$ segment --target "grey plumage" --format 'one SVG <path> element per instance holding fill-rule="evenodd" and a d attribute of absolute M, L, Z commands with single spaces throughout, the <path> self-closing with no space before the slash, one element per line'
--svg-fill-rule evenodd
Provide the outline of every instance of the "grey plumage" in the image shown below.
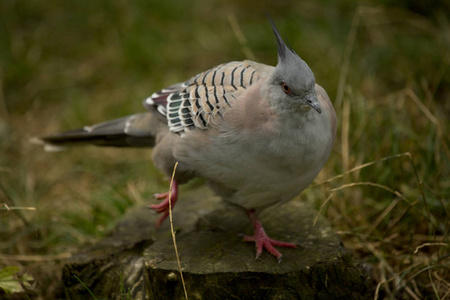
<path fill-rule="evenodd" d="M 274 67 L 247 60 L 222 64 L 199 74 L 182 83 L 178 83 L 154 93 L 144 101 L 144 107 L 150 111 L 64 133 L 41 138 L 44 142 L 56 145 L 84 144 L 89 143 L 101 146 L 134 147 L 153 147 L 152 158 L 156 166 L 171 176 L 175 162 L 179 162 L 174 184 L 177 191 L 177 185 L 195 177 L 204 177 L 215 192 L 225 200 L 245 209 L 254 228 L 255 235 L 244 239 L 256 243 L 258 257 L 263 247 L 280 260 L 281 254 L 272 246 L 296 247 L 292 244 L 279 242 L 269 239 L 256 215 L 264 208 L 290 200 L 304 190 L 318 174 L 330 155 L 336 132 L 336 116 L 332 105 L 324 89 L 315 83 L 315 77 L 308 65 L 284 42 L 274 24 L 269 18 L 277 41 L 278 65 Z M 168 215 L 168 193 L 156 197 L 165 201 L 150 207 L 163 214 L 158 224 Z"/>
<path fill-rule="evenodd" d="M 278 59 L 278 64 L 273 73 L 272 80 L 275 84 L 279 84 L 285 82 L 293 91 L 296 96 L 300 96 L 302 101 L 313 108 L 320 113 L 321 111 L 316 98 L 314 89 L 315 87 L 315 78 L 313 73 L 309 67 L 298 55 L 292 48 L 287 46 L 278 31 L 275 25 L 270 17 L 268 17 L 277 41 Z"/>

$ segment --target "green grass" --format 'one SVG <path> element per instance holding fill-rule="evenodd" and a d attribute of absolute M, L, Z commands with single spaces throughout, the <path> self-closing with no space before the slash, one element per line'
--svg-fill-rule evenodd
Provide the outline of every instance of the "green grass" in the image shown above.
<path fill-rule="evenodd" d="M 326 89 L 335 106 L 339 120 L 337 140 L 329 161 L 313 187 L 308 189 L 301 197 L 319 207 L 331 196 L 321 210 L 332 223 L 348 248 L 370 265 L 374 277 L 380 284 L 380 298 L 444 298 L 449 287 L 448 245 L 450 182 L 449 118 L 450 114 L 450 37 L 449 6 L 443 3 L 379 1 L 305 1 L 299 2 L 275 1 L 137 1 L 131 4 L 121 1 L 65 1 L 46 6 L 38 1 L 7 1 L 0 2 L 0 251 L 0 267 L 12 266 L 39 271 L 38 291 L 42 298 L 50 297 L 59 276 L 57 258 L 74 251 L 82 244 L 94 242 L 103 236 L 130 206 L 148 200 L 154 192 L 167 190 L 168 183 L 149 161 L 150 154 L 144 150 L 131 150 L 84 148 L 61 153 L 46 153 L 29 142 L 29 138 L 142 111 L 141 101 L 155 90 L 187 78 L 205 69 L 226 61 L 241 60 L 253 55 L 258 62 L 276 64 L 275 43 L 264 10 L 271 14 L 282 34 L 287 36 L 292 46 L 314 71 L 317 82 Z M 324 184 L 319 183 L 363 164 L 405 152 L 410 154 L 376 163 Z M 234 19 L 246 40 L 240 39 L 231 27 Z M 12 207 L 36 207 L 36 211 L 6 209 L 2 204 Z"/>

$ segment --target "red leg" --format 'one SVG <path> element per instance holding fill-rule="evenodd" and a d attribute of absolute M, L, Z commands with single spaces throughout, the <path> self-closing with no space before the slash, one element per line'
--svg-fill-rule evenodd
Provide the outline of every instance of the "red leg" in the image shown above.
<path fill-rule="evenodd" d="M 245 210 L 253 226 L 254 230 L 254 236 L 243 236 L 244 241 L 255 242 L 256 250 L 256 259 L 260 257 L 264 248 L 271 254 L 277 258 L 280 263 L 283 255 L 279 251 L 274 248 L 274 246 L 281 247 L 296 248 L 296 245 L 293 243 L 284 242 L 272 239 L 267 235 L 261 223 L 258 219 L 256 215 L 254 210 Z"/>
<path fill-rule="evenodd" d="M 159 204 L 153 205 L 149 205 L 148 207 L 158 213 L 162 213 L 162 216 L 158 219 L 156 223 L 156 227 L 160 227 L 160 226 L 163 222 L 169 215 L 169 196 L 170 192 L 166 192 L 166 193 L 157 194 L 156 193 L 155 198 L 159 200 L 164 200 Z M 178 184 L 176 180 L 174 180 L 172 186 L 172 188 L 171 199 L 170 199 L 172 210 L 175 205 L 178 197 Z"/>

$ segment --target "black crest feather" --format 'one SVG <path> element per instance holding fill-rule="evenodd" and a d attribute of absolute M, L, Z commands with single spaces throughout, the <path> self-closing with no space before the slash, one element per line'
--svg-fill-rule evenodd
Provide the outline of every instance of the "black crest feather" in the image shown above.
<path fill-rule="evenodd" d="M 277 41 L 277 46 L 278 54 L 280 59 L 283 60 L 286 58 L 286 50 L 290 50 L 291 52 L 295 53 L 290 46 L 286 45 L 285 41 L 283 39 L 278 31 L 274 22 L 268 13 L 266 13 L 266 15 L 270 23 L 271 23 L 272 29 Z"/>

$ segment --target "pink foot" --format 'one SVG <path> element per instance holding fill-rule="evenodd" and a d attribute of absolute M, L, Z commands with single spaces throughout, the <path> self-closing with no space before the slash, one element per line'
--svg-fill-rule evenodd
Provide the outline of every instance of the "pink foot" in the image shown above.
<path fill-rule="evenodd" d="M 256 248 L 256 259 L 258 259 L 262 253 L 264 247 L 270 254 L 271 254 L 277 258 L 278 262 L 281 262 L 282 255 L 279 251 L 274 248 L 274 246 L 292 248 L 296 248 L 296 245 L 293 243 L 284 242 L 272 239 L 267 235 L 261 223 L 258 219 L 256 215 L 254 210 L 245 210 L 253 226 L 254 230 L 254 236 L 243 236 L 244 241 L 255 242 Z"/>
<path fill-rule="evenodd" d="M 169 215 L 169 196 L 170 192 L 166 192 L 166 193 L 157 194 L 156 193 L 155 198 L 159 200 L 165 200 L 158 204 L 154 205 L 150 205 L 147 207 L 158 213 L 162 213 L 162 216 L 158 219 L 156 223 L 156 227 L 158 228 Z M 170 199 L 172 210 L 175 205 L 177 201 L 178 195 L 178 184 L 176 180 L 173 181 L 171 197 L 171 199 Z"/>

